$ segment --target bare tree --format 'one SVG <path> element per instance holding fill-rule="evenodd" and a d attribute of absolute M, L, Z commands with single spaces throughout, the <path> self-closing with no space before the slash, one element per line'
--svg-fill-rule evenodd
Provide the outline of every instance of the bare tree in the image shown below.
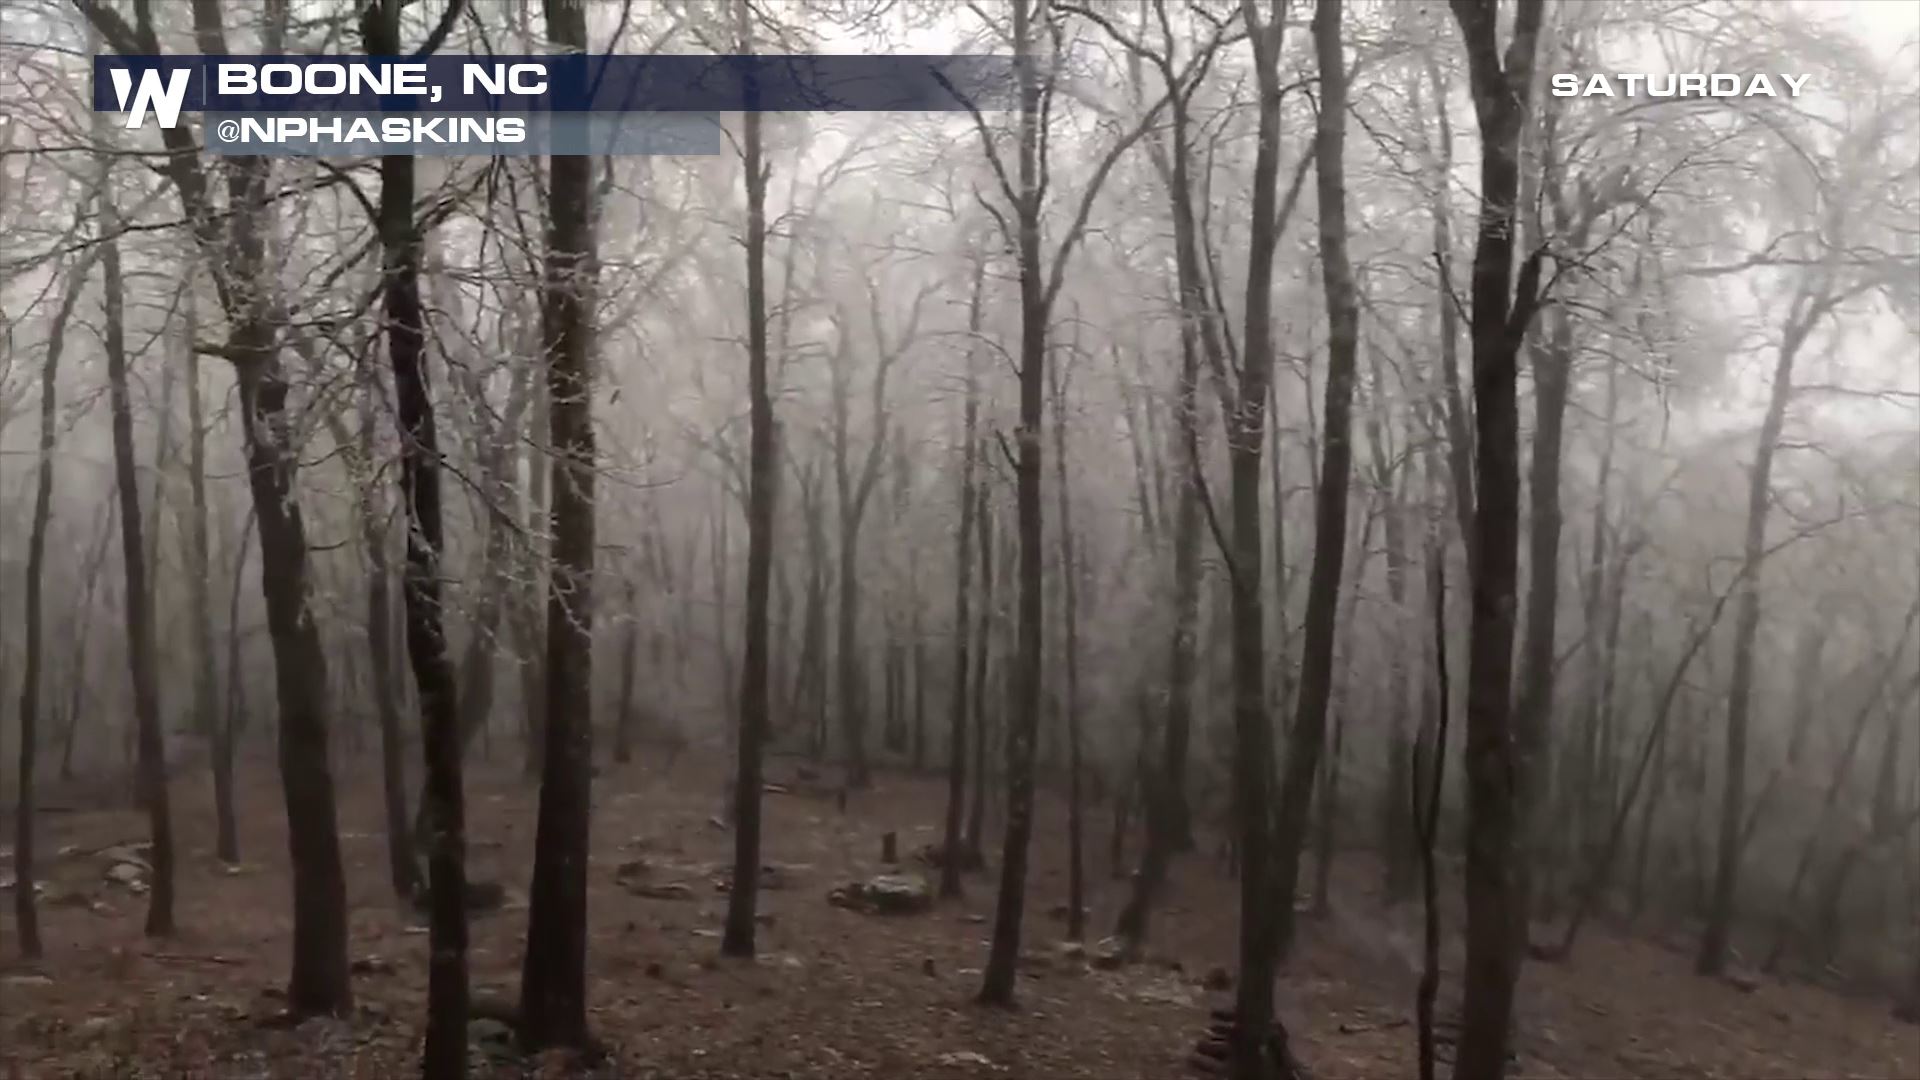
<path fill-rule="evenodd" d="M 1537 304 L 1541 256 L 1531 252 L 1513 285 L 1520 142 L 1532 87 L 1535 45 L 1544 6 L 1539 0 L 1520 0 L 1504 57 L 1497 41 L 1497 0 L 1451 0 L 1465 46 L 1481 140 L 1481 209 L 1470 293 L 1473 368 L 1475 497 L 1469 546 L 1471 605 L 1465 769 L 1469 812 L 1466 877 L 1467 951 L 1456 1078 L 1499 1078 L 1506 1072 L 1514 990 L 1527 928 L 1527 904 L 1519 874 L 1517 761 L 1511 700 L 1519 512 L 1517 357 Z"/>
<path fill-rule="evenodd" d="M 591 771 L 591 675 L 595 438 L 592 420 L 594 235 L 592 160 L 583 156 L 552 156 L 549 161 L 548 230 L 542 317 L 552 449 L 551 490 L 552 559 L 546 614 L 544 758 L 521 994 L 522 1041 L 531 1048 L 562 1046 L 585 1050 L 589 1039 L 586 1016 L 587 888 Z M 562 49 L 581 53 L 588 47 L 585 8 L 568 0 L 546 0 L 547 35 Z"/>

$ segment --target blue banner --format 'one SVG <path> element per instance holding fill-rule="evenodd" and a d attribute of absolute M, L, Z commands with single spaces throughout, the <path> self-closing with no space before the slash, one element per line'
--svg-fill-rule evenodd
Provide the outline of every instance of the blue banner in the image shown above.
<path fill-rule="evenodd" d="M 180 111 L 213 113 L 428 112 L 433 113 L 839 111 L 939 112 L 1010 107 L 1013 83 L 1011 58 L 987 55 L 660 55 L 436 55 L 425 59 L 266 55 L 129 57 L 102 54 L 94 58 L 93 108 L 98 111 L 135 113 L 131 127 L 147 112 L 157 113 L 166 127 Z"/>

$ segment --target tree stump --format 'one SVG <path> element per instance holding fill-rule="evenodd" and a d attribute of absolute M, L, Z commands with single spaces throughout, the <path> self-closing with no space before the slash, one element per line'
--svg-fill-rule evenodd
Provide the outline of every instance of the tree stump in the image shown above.
<path fill-rule="evenodd" d="M 890 831 L 883 834 L 881 848 L 881 862 L 891 865 L 898 863 L 897 838 L 897 833 Z"/>

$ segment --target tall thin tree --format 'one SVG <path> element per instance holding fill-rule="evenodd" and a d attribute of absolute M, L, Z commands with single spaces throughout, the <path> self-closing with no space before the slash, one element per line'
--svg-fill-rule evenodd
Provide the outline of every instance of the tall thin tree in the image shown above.
<path fill-rule="evenodd" d="M 755 951 L 756 906 L 761 853 L 762 755 L 769 721 L 769 586 L 775 536 L 778 466 L 772 396 L 769 386 L 766 271 L 766 191 L 770 170 L 762 148 L 762 115 L 752 108 L 756 86 L 749 82 L 749 107 L 742 115 L 742 159 L 747 200 L 746 248 L 750 433 L 747 506 L 748 546 L 745 619 L 734 803 L 735 848 L 733 874 L 721 950 L 726 955 L 751 958 Z M 736 4 L 739 46 L 743 53 L 752 54 L 752 14 L 746 0 Z"/>
<path fill-rule="evenodd" d="M 1460 1041 L 1454 1076 L 1495 1080 L 1505 1074 L 1514 992 L 1528 920 L 1518 872 L 1517 770 L 1512 711 L 1512 685 L 1519 508 L 1517 357 L 1537 303 L 1541 258 L 1537 251 L 1528 256 L 1514 285 L 1515 225 L 1520 173 L 1520 144 L 1532 87 L 1535 45 L 1544 6 L 1542 0 L 1519 0 L 1504 57 L 1498 45 L 1498 0 L 1450 0 L 1464 42 L 1481 142 L 1481 206 L 1471 288 L 1475 500 L 1469 546 L 1471 604 L 1465 767 L 1468 803 L 1466 879 L 1467 937 Z"/>
<path fill-rule="evenodd" d="M 521 994 L 522 1040 L 531 1048 L 587 1046 L 586 998 L 587 888 L 591 771 L 591 678 L 595 439 L 592 418 L 594 236 L 592 158 L 558 154 L 549 158 L 548 231 L 542 314 L 550 421 L 552 562 L 547 593 L 544 754 Z M 575 0 L 544 0 L 549 38 L 563 50 L 579 53 L 587 49 L 586 7 Z"/>

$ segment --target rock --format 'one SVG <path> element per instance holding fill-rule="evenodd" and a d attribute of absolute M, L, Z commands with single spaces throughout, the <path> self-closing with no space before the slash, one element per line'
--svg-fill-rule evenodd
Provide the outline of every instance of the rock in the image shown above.
<path fill-rule="evenodd" d="M 149 890 L 145 877 L 148 871 L 144 864 L 129 862 L 116 862 L 109 866 L 105 874 L 106 880 L 119 885 L 136 894 L 143 894 Z"/>
<path fill-rule="evenodd" d="M 393 962 L 377 955 L 369 955 L 352 961 L 350 965 L 351 973 L 357 975 L 390 975 L 395 973 L 397 969 Z"/>
<path fill-rule="evenodd" d="M 694 898 L 694 890 L 689 886 L 682 883 L 668 883 L 654 884 L 630 882 L 626 884 L 627 890 L 634 895 L 645 898 L 663 900 L 682 900 Z"/>
<path fill-rule="evenodd" d="M 1087 954 L 1084 944 L 1078 942 L 1068 941 L 1057 944 L 1056 950 L 1061 959 L 1069 962 L 1078 963 L 1086 962 Z"/>
<path fill-rule="evenodd" d="M 617 882 L 625 883 L 630 880 L 646 876 L 651 870 L 650 864 L 643 858 L 637 858 L 621 862 L 615 869 L 614 875 Z"/>
<path fill-rule="evenodd" d="M 1110 971 L 1120 969 L 1126 962 L 1125 944 L 1113 936 L 1102 939 L 1096 946 L 1090 961 L 1091 966 L 1097 970 Z"/>
<path fill-rule="evenodd" d="M 74 1034 L 84 1040 L 95 1040 L 106 1037 L 116 1029 L 117 1025 L 116 1019 L 111 1017 L 92 1017 L 75 1027 Z"/>
<path fill-rule="evenodd" d="M 984 1055 L 974 1051 L 960 1051 L 941 1054 L 936 1060 L 939 1065 L 946 1067 L 970 1066 L 989 1069 L 997 1068 L 991 1060 Z"/>
<path fill-rule="evenodd" d="M 512 1027 L 503 1021 L 489 1017 L 470 1019 L 467 1030 L 469 1044 L 489 1058 L 498 1060 L 518 1058 L 515 1033 Z"/>
<path fill-rule="evenodd" d="M 1736 970 L 1727 972 L 1725 976 L 1726 981 L 1737 990 L 1744 994 L 1754 993 L 1759 987 L 1760 981 L 1757 976 L 1749 972 Z"/>
<path fill-rule="evenodd" d="M 1224 991 L 1230 989 L 1233 984 L 1233 977 L 1224 967 L 1216 965 L 1208 969 L 1202 979 L 1202 986 L 1209 991 Z"/>
<path fill-rule="evenodd" d="M 892 915 L 924 913 L 932 907 L 933 895 L 927 880 L 919 874 L 882 874 L 857 882 L 851 882 L 833 889 L 828 895 L 829 903 L 870 914 Z"/>

